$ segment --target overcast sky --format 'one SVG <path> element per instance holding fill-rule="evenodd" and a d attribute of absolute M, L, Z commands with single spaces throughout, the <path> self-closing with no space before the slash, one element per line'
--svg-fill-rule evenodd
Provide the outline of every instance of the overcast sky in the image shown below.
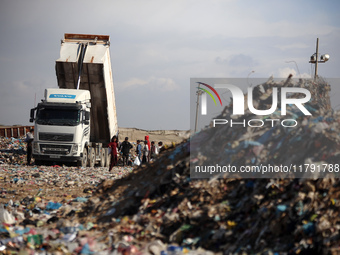
<path fill-rule="evenodd" d="M 145 129 L 189 129 L 190 78 L 199 77 L 230 77 L 245 78 L 253 71 L 249 77 L 287 77 L 290 72 L 296 76 L 309 77 L 313 70 L 308 58 L 315 52 L 316 38 L 319 37 L 319 53 L 330 53 L 330 59 L 327 63 L 319 65 L 319 75 L 331 78 L 338 78 L 340 65 L 340 21 L 339 17 L 340 1 L 288 0 L 282 1 L 192 0 L 152 1 L 146 0 L 102 1 L 84 0 L 78 1 L 14 0 L 0 0 L 0 125 L 29 124 L 29 111 L 43 96 L 44 88 L 57 87 L 55 71 L 55 60 L 59 58 L 60 41 L 66 33 L 106 34 L 111 36 L 111 57 L 115 90 L 118 121 L 119 127 L 135 127 Z M 333 87 L 333 94 L 340 96 L 340 89 Z M 337 105 L 335 96 L 332 96 L 332 104 Z"/>

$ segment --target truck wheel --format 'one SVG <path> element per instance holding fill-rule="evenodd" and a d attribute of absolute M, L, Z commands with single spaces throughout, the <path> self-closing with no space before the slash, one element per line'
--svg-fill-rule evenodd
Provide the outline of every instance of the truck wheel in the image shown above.
<path fill-rule="evenodd" d="M 89 150 L 88 163 L 89 167 L 94 167 L 95 165 L 95 149 L 93 148 L 89 148 Z"/>
<path fill-rule="evenodd" d="M 110 166 L 111 155 L 109 154 L 108 153 L 108 148 L 105 148 L 105 166 L 108 167 Z"/>
<path fill-rule="evenodd" d="M 39 166 L 42 165 L 42 161 L 40 160 L 36 160 L 34 161 L 35 165 Z"/>
<path fill-rule="evenodd" d="M 78 165 L 82 167 L 86 167 L 88 159 L 88 157 L 87 148 L 84 148 L 83 152 L 83 156 L 81 160 L 79 162 L 78 160 Z"/>
<path fill-rule="evenodd" d="M 101 167 L 105 167 L 106 161 L 105 148 L 101 148 L 100 153 L 100 165 Z"/>

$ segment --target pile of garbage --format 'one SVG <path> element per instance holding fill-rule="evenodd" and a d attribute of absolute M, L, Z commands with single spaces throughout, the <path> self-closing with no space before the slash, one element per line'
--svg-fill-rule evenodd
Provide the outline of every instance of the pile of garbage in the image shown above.
<path fill-rule="evenodd" d="M 194 135 L 189 139 L 164 151 L 151 163 L 132 168 L 130 173 L 120 179 L 106 179 L 97 184 L 90 195 L 84 197 L 72 196 L 62 201 L 46 201 L 40 204 L 39 195 L 17 202 L 8 202 L 5 208 L 0 208 L 0 251 L 25 251 L 25 249 L 56 254 L 152 254 L 156 255 L 187 254 L 339 254 L 340 246 L 340 187 L 339 176 L 337 171 L 308 176 L 304 175 L 297 179 L 295 175 L 286 175 L 282 178 L 242 178 L 238 176 L 212 175 L 204 180 L 191 177 L 192 166 L 214 162 L 237 165 L 258 164 L 322 164 L 340 164 L 337 160 L 340 148 L 337 146 L 340 132 L 338 113 L 330 111 L 329 96 L 329 86 L 323 80 L 293 84 L 290 79 L 279 83 L 269 80 L 264 84 L 257 86 L 258 93 L 253 95 L 259 109 L 265 109 L 269 103 L 270 86 L 307 86 L 312 95 L 312 100 L 306 106 L 314 115 L 310 117 L 299 116 L 298 111 L 289 108 L 289 116 L 284 117 L 296 120 L 300 124 L 296 128 L 286 129 L 275 125 L 274 127 L 263 126 L 251 129 L 224 125 L 214 129 L 210 127 Z M 228 105 L 219 118 L 233 118 L 231 111 L 232 105 Z M 212 158 L 212 143 L 222 140 Z M 282 118 L 280 114 L 274 113 L 276 119 Z M 247 110 L 246 117 L 254 118 Z M 201 141 L 205 141 L 205 146 L 201 146 Z"/>
<path fill-rule="evenodd" d="M 283 115 L 280 107 L 270 115 L 264 115 L 258 116 L 246 109 L 245 115 L 232 115 L 233 106 L 231 102 L 216 119 L 234 121 L 235 125 L 217 124 L 194 135 L 191 140 L 191 175 L 197 177 L 211 177 L 211 173 L 195 173 L 194 168 L 198 165 L 211 165 L 232 166 L 239 170 L 241 166 L 256 166 L 258 170 L 263 166 L 279 166 L 290 171 L 258 173 L 254 171 L 241 175 L 239 171 L 228 173 L 228 177 L 269 178 L 312 178 L 324 177 L 328 175 L 335 177 L 339 177 L 340 150 L 338 145 L 340 141 L 340 112 L 335 112 L 331 109 L 329 96 L 330 86 L 322 78 L 317 81 L 300 79 L 296 84 L 290 77 L 286 81 L 276 82 L 270 79 L 265 83 L 254 87 L 253 103 L 258 110 L 269 109 L 272 104 L 271 92 L 273 87 L 290 87 L 307 88 L 311 93 L 311 100 L 303 105 L 312 115 L 306 115 L 294 105 L 288 105 L 286 115 Z"/>
<path fill-rule="evenodd" d="M 26 145 L 24 142 L 24 137 L 22 138 L 17 139 L 12 137 L 13 138 L 0 137 L 0 165 L 5 163 L 12 164 L 24 164 L 26 159 L 25 157 L 26 153 L 25 148 L 26 150 Z"/>
<path fill-rule="evenodd" d="M 86 215 L 79 220 L 85 222 L 95 216 L 98 225 L 103 232 L 114 237 L 115 242 L 123 240 L 129 243 L 128 247 L 141 246 L 153 241 L 160 241 L 167 244 L 175 244 L 185 249 L 195 251 L 200 248 L 216 252 L 225 250 L 224 254 L 252 254 L 256 252 L 288 252 L 292 254 L 325 254 L 332 249 L 336 250 L 340 248 L 339 243 L 340 236 L 339 207 L 340 184 L 338 179 L 333 178 L 315 179 L 248 179 L 216 178 L 199 180 L 190 178 L 189 163 L 189 142 L 185 142 L 167 153 L 149 167 L 135 169 L 132 174 L 118 182 L 104 181 L 99 187 L 96 194 L 83 208 Z"/>
<path fill-rule="evenodd" d="M 63 237 L 68 233 L 76 231 L 85 234 L 92 240 L 90 236 L 96 235 L 96 227 L 92 220 L 82 224 L 78 224 L 74 227 L 75 222 L 69 220 L 81 210 L 82 205 L 90 199 L 97 186 L 104 180 L 114 180 L 125 177 L 132 171 L 132 167 L 128 167 L 116 166 L 110 174 L 107 168 L 100 167 L 94 168 L 81 168 L 55 165 L 53 166 L 30 166 L 4 163 L 0 165 L 0 254 L 18 254 L 19 250 L 23 254 L 32 254 L 23 252 L 33 250 L 44 252 L 47 250 L 56 254 L 66 254 L 66 248 L 60 248 L 60 243 L 65 241 L 72 251 L 80 247 L 80 239 L 84 243 L 84 238 L 73 236 Z"/>
<path fill-rule="evenodd" d="M 163 153 L 158 160 L 147 166 L 136 168 L 128 177 L 117 182 L 105 181 L 99 186 L 96 194 L 85 206 L 80 222 L 95 217 L 103 232 L 114 237 L 114 242 L 125 241 L 127 247 L 147 247 L 148 243 L 156 241 L 167 244 L 174 244 L 186 250 L 195 252 L 199 248 L 225 254 L 281 253 L 292 254 L 333 254 L 340 249 L 340 231 L 339 210 L 340 185 L 338 171 L 332 171 L 319 178 L 321 174 L 308 176 L 302 175 L 300 179 L 287 177 L 283 178 L 234 178 L 216 175 L 209 179 L 190 179 L 190 165 L 223 159 L 225 163 L 238 164 L 252 164 L 281 162 L 285 165 L 289 161 L 295 164 L 323 162 L 335 165 L 340 151 L 338 147 L 339 135 L 338 113 L 329 112 L 329 85 L 320 80 L 318 84 L 312 81 L 295 85 L 289 80 L 279 83 L 274 83 L 270 80 L 265 84 L 261 84 L 266 94 L 271 86 L 308 86 L 312 96 L 311 102 L 305 106 L 317 117 L 301 117 L 295 110 L 290 108 L 289 118 L 296 120 L 303 125 L 289 131 L 281 127 L 260 127 L 253 130 L 241 128 L 232 129 L 227 125 L 220 127 L 218 131 L 209 128 L 200 132 L 187 141 Z M 217 140 L 224 140 L 224 147 L 217 149 L 216 158 L 211 158 L 211 149 Z M 257 99 L 259 108 L 264 107 L 267 98 L 262 93 Z M 205 141 L 204 147 L 195 146 L 196 151 L 192 151 L 192 141 L 199 145 L 198 138 Z M 227 107 L 222 114 L 223 118 L 231 113 Z M 246 147 L 244 141 L 249 141 Z M 249 142 L 256 141 L 260 144 Z"/>

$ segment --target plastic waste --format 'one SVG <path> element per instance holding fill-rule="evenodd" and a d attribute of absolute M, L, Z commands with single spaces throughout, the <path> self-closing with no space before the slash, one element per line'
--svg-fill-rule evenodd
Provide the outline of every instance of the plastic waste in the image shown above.
<path fill-rule="evenodd" d="M 156 240 L 151 242 L 147 245 L 146 250 L 146 251 L 152 254 L 159 255 L 157 254 L 161 254 L 162 251 L 165 250 L 165 246 L 160 240 Z"/>
<path fill-rule="evenodd" d="M 168 246 L 168 247 L 166 251 L 167 253 L 165 254 L 170 255 L 182 255 L 182 247 L 172 245 Z"/>
<path fill-rule="evenodd" d="M 141 163 L 138 157 L 135 157 L 134 164 L 135 165 L 139 166 Z"/>
<path fill-rule="evenodd" d="M 62 205 L 61 203 L 55 202 L 57 203 L 53 202 L 48 202 L 47 207 L 46 205 L 46 210 L 55 210 L 59 209 Z"/>
<path fill-rule="evenodd" d="M 5 209 L 3 204 L 1 204 L 0 207 L 0 223 L 13 224 L 16 222 L 15 217 Z"/>

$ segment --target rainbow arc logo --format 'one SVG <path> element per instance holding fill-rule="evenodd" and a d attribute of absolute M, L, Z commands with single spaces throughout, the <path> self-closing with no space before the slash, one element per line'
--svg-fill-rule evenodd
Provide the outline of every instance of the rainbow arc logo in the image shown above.
<path fill-rule="evenodd" d="M 223 105 L 221 99 L 219 95 L 215 89 L 211 86 L 205 83 L 200 82 L 196 82 L 200 85 L 202 85 L 208 88 L 197 87 L 197 89 L 201 90 L 202 91 L 206 92 L 206 95 L 204 92 L 201 97 L 202 101 L 201 114 L 204 115 L 208 114 L 207 113 L 207 100 L 206 96 L 207 93 L 212 99 L 214 102 L 216 106 L 217 104 L 217 103 L 213 94 L 207 89 L 209 89 L 214 93 L 217 97 L 222 107 Z"/>

